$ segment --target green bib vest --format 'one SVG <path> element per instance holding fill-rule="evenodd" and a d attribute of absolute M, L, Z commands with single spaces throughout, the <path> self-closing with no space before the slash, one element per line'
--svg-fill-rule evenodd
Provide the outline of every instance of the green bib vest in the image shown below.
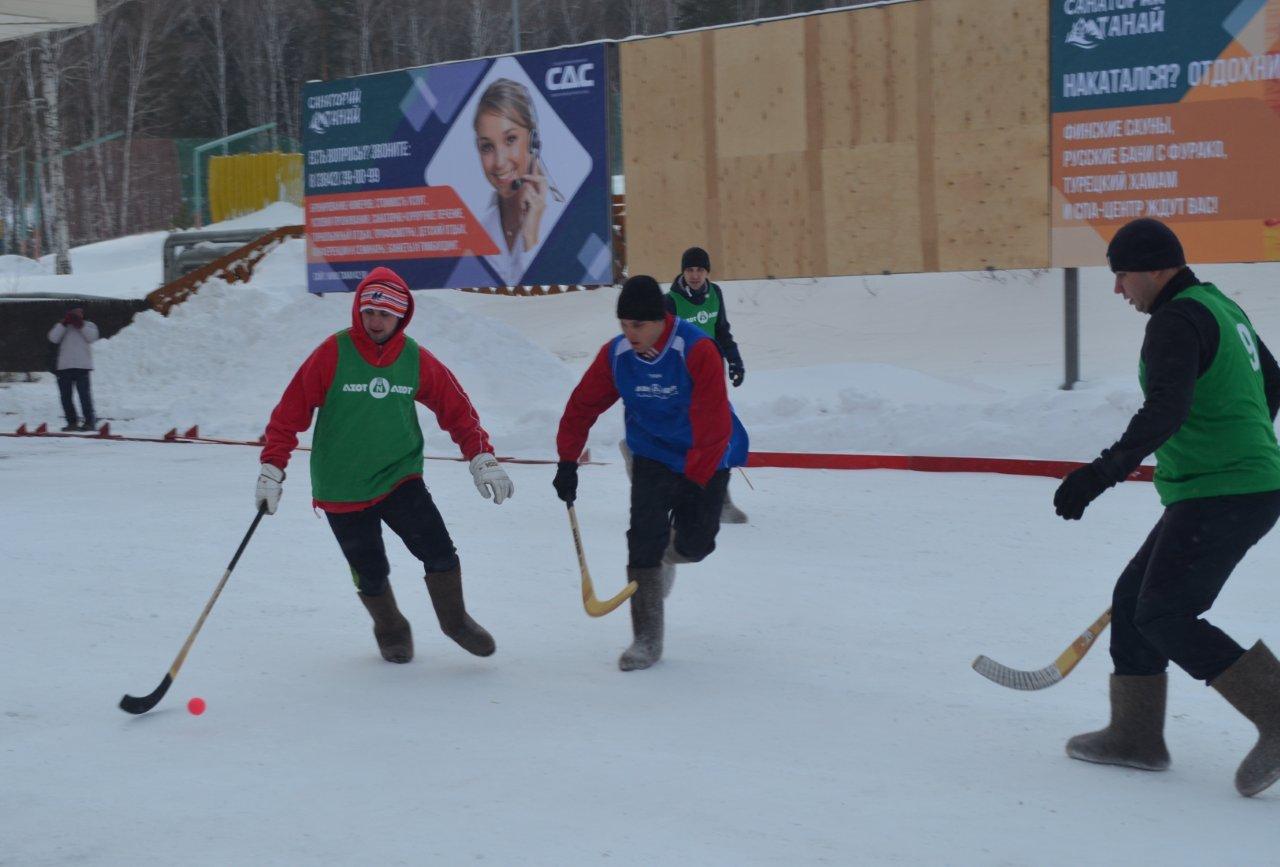
<path fill-rule="evenodd" d="M 1191 498 L 1254 493 L 1280 489 L 1280 451 L 1265 396 L 1256 333 L 1240 308 L 1211 284 L 1197 284 L 1175 295 L 1178 299 L 1189 298 L 1205 306 L 1213 315 L 1219 326 L 1219 346 L 1211 364 L 1197 380 L 1190 412 L 1182 427 L 1156 451 L 1157 465 L 1154 482 L 1163 506 Z M 1140 362 L 1140 381 L 1145 395 L 1146 373 L 1145 364 Z"/>
<path fill-rule="evenodd" d="M 338 358 L 334 377 L 318 414 L 310 463 L 313 497 L 320 502 L 364 502 L 384 496 L 404 477 L 423 473 L 423 440 L 414 401 L 419 387 L 419 352 L 417 343 L 406 336 L 400 356 L 390 367 L 376 367 L 363 359 L 346 331 L 337 334 Z"/>
<path fill-rule="evenodd" d="M 676 308 L 676 316 L 698 327 L 709 336 L 714 338 L 716 326 L 720 313 L 720 307 L 719 294 L 714 290 L 714 285 L 708 281 L 706 296 L 702 304 L 695 304 L 679 292 L 675 291 L 670 292 Z"/>

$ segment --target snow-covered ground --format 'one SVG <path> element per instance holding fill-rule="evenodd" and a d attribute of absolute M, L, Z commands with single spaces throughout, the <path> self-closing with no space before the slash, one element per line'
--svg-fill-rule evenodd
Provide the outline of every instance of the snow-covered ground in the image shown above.
<path fill-rule="evenodd" d="M 509 465 L 517 496 L 499 508 L 477 496 L 463 464 L 429 461 L 426 475 L 461 551 L 469 607 L 499 642 L 496 657 L 473 659 L 439 635 L 415 564 L 397 541 L 388 543 L 398 597 L 417 634 L 418 656 L 408 667 L 382 663 L 327 524 L 312 514 L 304 460 L 292 465 L 280 514 L 264 520 L 164 703 L 140 719 L 114 708 L 122 693 L 147 694 L 165 673 L 249 523 L 258 452 L 248 447 L 0 438 L 0 521 L 5 579 L 0 584 L 0 863 L 507 864 L 1258 864 L 1276 861 L 1278 791 L 1247 802 L 1231 786 L 1253 730 L 1215 694 L 1178 673 L 1172 678 L 1168 737 L 1175 768 L 1162 775 L 1083 765 L 1062 756 L 1065 737 L 1105 722 L 1107 653 L 1099 647 L 1064 684 L 1033 695 L 1001 690 L 967 669 L 977 652 L 1018 667 L 1042 667 L 1107 605 L 1111 584 L 1159 512 L 1151 486 L 1132 482 L 1107 493 L 1077 525 L 1052 515 L 1052 479 L 756 469 L 732 487 L 751 524 L 725 527 L 709 561 L 683 568 L 669 605 L 667 655 L 655 670 L 622 675 L 614 663 L 630 632 L 625 610 L 595 621 L 581 612 L 574 547 L 547 466 Z M 1082 276 L 1083 385 L 1061 392 L 1061 277 L 1029 272 L 745 282 L 724 287 L 749 373 L 732 397 L 757 449 L 1087 458 L 1112 441 L 1138 403 L 1135 363 L 1145 320 L 1111 295 L 1108 274 L 1091 269 Z M 153 435 L 198 423 L 205 434 L 255 437 L 295 367 L 323 337 L 349 323 L 350 297 L 305 294 L 302 242 L 288 242 L 265 259 L 250 285 L 211 284 L 167 318 L 149 313 L 96 349 L 95 399 L 117 432 Z M 529 299 L 419 291 L 412 333 L 458 373 L 503 455 L 552 458 L 555 425 L 571 386 L 615 327 L 612 290 Z M 584 468 L 579 506 L 588 558 L 601 596 L 623 583 L 627 489 L 620 466 Z M 1243 642 L 1280 640 L 1273 593 L 1280 541 L 1266 538 L 1246 559 L 1215 606 L 1213 619 Z M 1199 267 L 1244 304 L 1264 338 L 1280 345 L 1279 266 Z M 145 235 L 76 250 L 80 276 L 123 287 L 130 269 L 158 268 L 160 240 Z M 59 419 L 56 390 L 48 379 L 0 384 L 0 429 Z M 622 424 L 614 408 L 590 440 L 597 459 L 612 460 Z M 30 262 L 0 259 L 0 282 L 43 278 Z M 429 454 L 457 455 L 450 441 L 426 418 Z M 183 710 L 195 694 L 210 704 L 201 718 Z"/>
<path fill-rule="evenodd" d="M 682 567 L 668 606 L 666 658 L 651 671 L 621 674 L 614 660 L 630 638 L 625 609 L 595 621 L 582 613 L 573 545 L 546 466 L 511 465 L 517 495 L 499 508 L 477 496 L 464 464 L 430 462 L 427 479 L 459 543 L 470 610 L 497 638 L 496 656 L 474 659 L 439 634 L 415 563 L 397 541 L 389 545 L 397 597 L 416 631 L 417 659 L 403 667 L 382 662 L 328 526 L 311 514 L 305 470 L 290 475 L 280 513 L 263 520 L 164 702 L 139 719 L 115 709 L 121 694 L 146 695 L 163 677 L 249 523 L 256 454 L 250 448 L 0 439 L 6 580 L 0 583 L 0 649 L 6 668 L 0 702 L 0 795 L 5 864 L 59 864 L 685 864 L 1189 865 L 1275 863 L 1280 792 L 1245 801 L 1232 788 L 1233 769 L 1252 743 L 1253 729 L 1213 692 L 1179 674 L 1172 676 L 1168 738 L 1175 766 L 1163 775 L 1088 765 L 1062 755 L 1065 738 L 1106 722 L 1107 654 L 1099 647 L 1064 684 L 1030 695 L 997 688 L 968 669 L 977 652 L 1019 667 L 1042 667 L 1106 606 L 1111 582 L 1158 512 L 1150 486 L 1129 483 L 1105 495 L 1079 524 L 1060 522 L 1050 509 L 1051 479 L 883 472 L 753 471 L 754 492 L 734 482 L 752 524 L 724 527 L 717 552 L 702 565 Z M 619 466 L 584 468 L 578 509 L 597 590 L 613 594 L 623 582 L 626 479 Z M 1274 603 L 1280 548 L 1269 538 L 1245 560 L 1215 608 L 1214 619 L 1242 640 L 1280 641 Z M 201 718 L 184 710 L 193 695 L 209 702 Z"/>

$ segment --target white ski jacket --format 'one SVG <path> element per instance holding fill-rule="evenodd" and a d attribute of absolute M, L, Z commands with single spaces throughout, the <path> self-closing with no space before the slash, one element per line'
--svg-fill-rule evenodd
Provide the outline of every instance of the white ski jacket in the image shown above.
<path fill-rule="evenodd" d="M 99 330 L 93 322 L 85 321 L 80 329 L 68 327 L 60 322 L 54 325 L 48 334 L 48 340 L 59 345 L 57 364 L 57 370 L 72 369 L 93 369 L 92 353 L 89 344 L 97 340 L 99 336 Z"/>

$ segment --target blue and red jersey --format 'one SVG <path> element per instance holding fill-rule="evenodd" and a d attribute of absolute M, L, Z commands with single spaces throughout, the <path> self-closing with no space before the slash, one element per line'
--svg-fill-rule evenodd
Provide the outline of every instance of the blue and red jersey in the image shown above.
<path fill-rule="evenodd" d="M 627 444 L 633 453 L 658 461 L 700 485 L 705 485 L 717 470 L 746 464 L 748 435 L 729 404 L 721 354 L 714 341 L 696 327 L 668 314 L 653 357 L 645 359 L 636 353 L 622 334 L 604 345 L 568 400 L 556 439 L 560 460 L 577 461 L 594 421 L 620 398 L 624 402 Z"/>

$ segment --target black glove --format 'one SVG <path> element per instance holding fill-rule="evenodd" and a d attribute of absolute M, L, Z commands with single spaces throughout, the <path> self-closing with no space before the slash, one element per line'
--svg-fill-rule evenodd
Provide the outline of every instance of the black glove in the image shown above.
<path fill-rule="evenodd" d="M 571 461 L 560 461 L 557 465 L 557 471 L 552 483 L 559 498 L 568 504 L 572 504 L 575 500 L 578 481 L 578 463 Z"/>
<path fill-rule="evenodd" d="M 745 369 L 740 359 L 728 362 L 728 372 L 729 378 L 733 386 L 737 387 L 741 385 L 745 377 Z"/>
<path fill-rule="evenodd" d="M 1056 514 L 1067 520 L 1079 520 L 1089 504 L 1112 485 L 1093 464 L 1088 464 L 1073 471 L 1065 477 L 1054 495 L 1054 504 Z"/>

